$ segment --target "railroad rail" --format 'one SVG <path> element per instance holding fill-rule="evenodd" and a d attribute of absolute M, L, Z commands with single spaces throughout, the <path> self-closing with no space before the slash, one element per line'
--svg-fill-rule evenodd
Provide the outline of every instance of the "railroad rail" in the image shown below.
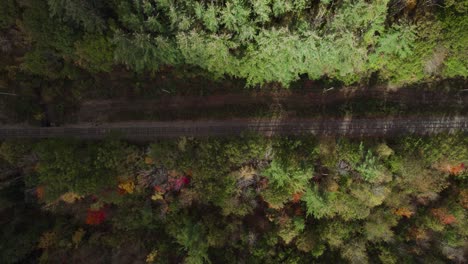
<path fill-rule="evenodd" d="M 422 135 L 446 132 L 451 133 L 458 131 L 468 132 L 468 117 L 452 117 L 448 118 L 420 118 L 370 119 L 350 119 L 332 120 L 328 119 L 270 120 L 261 119 L 257 120 L 234 120 L 158 122 L 109 123 L 99 125 L 85 124 L 67 127 L 6 127 L 0 128 L 0 138 L 4 139 L 13 138 L 46 138 L 65 137 L 91 139 L 98 139 L 113 135 L 127 139 L 151 139 L 187 136 L 199 137 L 210 136 L 232 136 L 252 132 L 268 136 L 281 135 L 298 135 L 302 134 L 340 136 L 380 136 L 410 134 L 418 134 Z"/>

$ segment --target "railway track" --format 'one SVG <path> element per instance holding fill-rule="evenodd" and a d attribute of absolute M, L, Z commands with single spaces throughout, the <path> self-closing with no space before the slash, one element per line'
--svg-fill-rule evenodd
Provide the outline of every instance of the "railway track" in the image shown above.
<path fill-rule="evenodd" d="M 98 139 L 113 135 L 127 139 L 148 139 L 167 138 L 185 136 L 203 137 L 208 136 L 234 136 L 243 133 L 253 132 L 268 136 L 281 135 L 298 135 L 302 134 L 340 136 L 387 136 L 407 134 L 416 134 L 425 135 L 445 132 L 452 133 L 458 131 L 468 132 L 468 117 L 451 117 L 447 118 L 428 118 L 362 119 L 347 120 L 329 119 L 267 120 L 263 119 L 253 120 L 225 120 L 203 121 L 151 122 L 111 123 L 98 125 L 84 124 L 67 127 L 6 127 L 0 128 L 0 139 L 19 138 L 46 138 L 67 137 L 87 139 Z"/>

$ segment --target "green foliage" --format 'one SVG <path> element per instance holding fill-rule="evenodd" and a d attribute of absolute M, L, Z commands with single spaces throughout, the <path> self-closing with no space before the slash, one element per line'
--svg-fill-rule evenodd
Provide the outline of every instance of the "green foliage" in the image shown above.
<path fill-rule="evenodd" d="M 366 181 L 371 182 L 375 182 L 380 180 L 384 177 L 383 172 L 383 167 L 379 166 L 377 157 L 373 155 L 371 151 L 369 150 L 368 150 L 365 156 L 363 161 L 356 169 Z"/>
<path fill-rule="evenodd" d="M 351 241 L 347 244 L 343 246 L 343 248 L 340 252 L 342 257 L 347 260 L 352 264 L 356 263 L 367 263 L 369 262 L 368 257 L 366 250 L 366 246 L 364 241 L 358 241 L 360 240 L 356 241 Z"/>
<path fill-rule="evenodd" d="M 203 15 L 203 20 L 205 27 L 209 30 L 213 32 L 215 32 L 217 31 L 219 26 L 219 22 L 217 16 L 218 11 L 216 7 L 212 4 L 210 4 L 204 12 Z"/>
<path fill-rule="evenodd" d="M 390 79 L 393 83 L 398 84 L 407 83 L 429 78 L 431 76 L 453 77 L 458 76 L 466 77 L 467 73 L 466 58 L 465 59 L 466 49 L 467 36 L 466 31 L 460 30 L 466 27 L 467 17 L 462 15 L 454 14 L 450 11 L 441 15 L 437 16 L 435 20 L 426 20 L 420 21 L 415 25 L 398 25 L 396 29 L 391 29 L 388 34 L 381 38 L 381 42 L 374 57 L 371 57 L 371 63 L 375 68 L 384 69 L 381 72 L 384 78 Z"/>
<path fill-rule="evenodd" d="M 29 142 L 22 140 L 9 140 L 2 142 L 0 145 L 0 157 L 9 163 L 10 165 L 17 166 L 21 165 L 21 163 L 20 163 L 25 156 L 30 152 L 32 146 L 31 142 Z"/>
<path fill-rule="evenodd" d="M 380 250 L 382 251 L 379 256 L 379 260 L 384 264 L 394 264 L 398 263 L 398 258 L 389 250 L 384 248 Z"/>
<path fill-rule="evenodd" d="M 49 9 L 52 16 L 60 16 L 63 20 L 72 22 L 83 27 L 85 31 L 90 32 L 102 32 L 105 28 L 105 21 L 100 13 L 99 9 L 102 8 L 101 3 L 96 1 L 80 0 L 47 0 L 50 9 Z"/>
<path fill-rule="evenodd" d="M 62 72 L 61 58 L 57 57 L 52 51 L 38 48 L 35 48 L 27 53 L 24 57 L 24 61 L 20 67 L 24 71 L 30 74 L 43 76 L 50 79 L 57 79 L 62 77 Z"/>
<path fill-rule="evenodd" d="M 239 76 L 247 77 L 247 84 L 252 85 L 277 81 L 285 85 L 293 81 L 298 79 L 300 74 L 304 67 L 301 63 L 303 61 L 304 51 L 301 49 L 303 45 L 299 37 L 289 33 L 286 28 L 278 30 L 274 29 L 270 31 L 264 31 L 254 38 L 256 43 L 252 44 L 247 47 L 247 52 L 243 59 L 239 68 Z"/>
<path fill-rule="evenodd" d="M 18 13 L 18 7 L 15 0 L 6 0 L 2 3 L 2 7 L 0 10 L 0 29 L 4 29 L 14 25 L 16 17 L 17 17 Z"/>
<path fill-rule="evenodd" d="M 376 153 L 377 153 L 379 157 L 384 159 L 388 158 L 394 154 L 394 150 L 391 149 L 387 144 L 383 143 L 381 144 L 379 144 L 376 149 Z"/>
<path fill-rule="evenodd" d="M 448 0 L 444 2 L 446 8 L 453 8 L 454 11 L 461 14 L 466 14 L 466 11 L 468 11 L 468 3 L 465 1 L 458 1 L 452 0 Z"/>
<path fill-rule="evenodd" d="M 389 241 L 393 239 L 394 235 L 392 228 L 398 223 L 397 216 L 387 211 L 380 210 L 376 210 L 371 216 L 364 226 L 364 230 L 366 235 L 367 240 L 372 241 Z"/>
<path fill-rule="evenodd" d="M 51 140 L 42 142 L 38 145 L 35 150 L 39 158 L 39 165 L 37 170 L 40 184 L 45 186 L 46 201 L 53 201 L 66 192 L 72 192 L 82 195 L 96 194 L 106 188 L 117 188 L 117 178 L 126 164 L 127 152 L 126 146 L 118 142 L 107 142 L 101 145 L 83 145 L 73 141 Z"/>
<path fill-rule="evenodd" d="M 468 77 L 468 50 L 466 44 L 468 41 L 468 33 L 464 29 L 468 28 L 468 15 L 465 15 L 455 14 L 449 12 L 444 15 L 442 22 L 443 28 L 443 45 L 447 50 L 447 57 L 444 62 L 444 68 L 442 72 L 442 76 L 447 77 Z M 460 1 L 465 5 L 464 9 L 467 9 L 466 1 Z"/>
<path fill-rule="evenodd" d="M 52 49 L 58 53 L 57 56 L 62 57 L 66 57 L 73 53 L 73 44 L 79 35 L 73 32 L 72 28 L 49 16 L 47 5 L 41 1 L 33 1 L 29 7 L 23 12 L 23 24 L 26 30 L 26 32 L 37 47 Z"/>
<path fill-rule="evenodd" d="M 292 198 L 294 193 L 299 193 L 304 192 L 309 181 L 312 177 L 312 170 L 303 170 L 297 169 L 290 167 L 285 168 L 278 163 L 274 161 L 269 165 L 271 166 L 261 173 L 268 178 L 269 184 L 269 190 L 268 188 L 264 195 L 264 199 L 274 208 L 282 207 L 282 205 Z"/>
<path fill-rule="evenodd" d="M 365 82 L 373 73 L 377 73 L 380 81 L 398 85 L 429 80 L 435 77 L 467 77 L 466 53 L 466 6 L 465 2 L 447 1 L 444 8 L 425 9 L 424 5 L 416 6 L 423 11 L 414 16 L 392 14 L 397 7 L 406 10 L 403 3 L 394 3 L 388 0 L 366 1 L 304 1 L 258 0 L 252 1 L 236 0 L 211 2 L 192 0 L 176 1 L 160 0 L 116 1 L 60 0 L 27 1 L 21 7 L 13 0 L 8 0 L 0 12 L 0 28 L 8 28 L 16 24 L 34 47 L 33 52 L 25 57 L 24 69 L 34 74 L 58 78 L 71 78 L 68 71 L 54 76 L 53 72 L 60 72 L 60 65 L 78 65 L 92 74 L 102 71 L 108 72 L 117 64 L 126 65 L 129 70 L 139 73 L 153 73 L 173 67 L 182 73 L 188 68 L 201 75 L 209 74 L 215 80 L 227 76 L 245 79 L 248 87 L 277 83 L 287 87 L 301 76 L 306 76 L 311 79 L 329 79 L 348 85 L 359 82 Z M 49 57 L 53 58 L 58 66 L 52 68 Z M 40 65 L 46 65 L 42 71 Z"/>
<path fill-rule="evenodd" d="M 338 221 L 332 221 L 324 224 L 321 228 L 323 230 L 320 235 L 322 240 L 324 240 L 330 247 L 335 249 L 341 247 L 347 242 L 344 242 L 350 239 L 353 235 L 354 230 L 356 227 L 351 224 L 347 223 L 343 223 Z"/>
<path fill-rule="evenodd" d="M 135 201 L 127 201 L 127 202 L 119 204 L 123 210 L 119 210 L 118 213 L 113 218 L 114 227 L 120 230 L 125 232 L 129 232 L 139 230 L 147 231 L 151 230 L 155 230 L 160 231 L 156 222 L 157 216 L 150 206 L 141 206 Z"/>
<path fill-rule="evenodd" d="M 336 147 L 337 149 L 337 153 L 336 155 L 343 160 L 347 162 L 353 166 L 358 166 L 358 165 L 362 160 L 364 153 L 364 146 L 362 142 L 358 144 L 355 142 L 350 141 L 345 139 L 340 139 L 342 140 L 339 140 Z"/>
<path fill-rule="evenodd" d="M 236 47 L 236 42 L 230 41 L 227 35 L 212 35 L 204 34 L 193 31 L 191 32 L 178 34 L 176 38 L 178 48 L 183 57 L 185 63 L 197 66 L 212 73 L 215 78 L 219 78 L 226 74 L 235 75 L 239 67 L 239 63 L 230 52 L 229 50 Z M 223 65 L 223 68 L 218 66 Z"/>
<path fill-rule="evenodd" d="M 177 242 L 187 254 L 185 258 L 185 262 L 191 264 L 196 264 L 211 263 L 207 254 L 208 246 L 206 239 L 206 230 L 201 223 L 193 223 L 188 220 L 182 220 L 183 222 L 179 220 L 177 223 L 177 227 L 173 230 L 169 230 L 169 233 L 174 237 Z"/>
<path fill-rule="evenodd" d="M 149 149 L 150 155 L 155 161 L 158 166 L 163 166 L 169 168 L 175 168 L 177 164 L 176 164 L 178 156 L 177 149 L 177 147 L 174 142 L 166 141 L 162 141 L 164 142 L 158 142 L 158 144 L 152 144 Z"/>
<path fill-rule="evenodd" d="M 268 148 L 268 141 L 264 138 L 253 135 L 254 136 L 247 136 L 243 137 L 241 141 L 231 141 L 226 143 L 224 149 L 225 154 L 228 159 L 230 164 L 237 166 L 254 161 L 260 158 L 265 158 L 267 154 Z"/>
<path fill-rule="evenodd" d="M 239 32 L 241 28 L 244 24 L 248 23 L 248 17 L 251 11 L 245 7 L 243 1 L 234 0 L 227 2 L 225 8 L 221 12 L 221 19 L 224 26 L 227 29 L 234 32 Z"/>
<path fill-rule="evenodd" d="M 300 218 L 293 218 L 295 219 L 290 219 L 287 223 L 282 225 L 278 233 L 278 234 L 283 240 L 287 245 L 304 230 L 305 226 L 305 224 L 304 219 Z"/>
<path fill-rule="evenodd" d="M 409 160 L 405 165 L 401 173 L 400 181 L 402 182 L 402 189 L 409 193 L 411 193 L 415 196 L 424 199 L 433 200 L 437 199 L 437 193 L 443 190 L 448 186 L 447 177 L 448 175 L 439 173 L 433 170 L 425 168 L 419 163 L 413 160 Z"/>
<path fill-rule="evenodd" d="M 287 186 L 294 192 L 304 191 L 304 187 L 311 178 L 312 176 L 312 171 L 308 170 L 306 171 L 300 170 L 296 170 L 292 168 L 284 168 L 279 164 L 275 162 L 272 162 L 271 166 L 262 173 L 268 178 L 270 183 L 274 186 L 278 188 L 283 188 Z"/>
<path fill-rule="evenodd" d="M 73 66 L 70 62 L 74 55 L 74 42 L 79 38 L 79 34 L 77 34 L 67 25 L 50 16 L 47 11 L 47 4 L 42 1 L 32 1 L 28 6 L 23 13 L 23 18 L 21 26 L 24 28 L 25 33 L 34 46 L 28 51 L 22 59 L 22 63 L 19 68 L 29 74 L 42 76 L 46 79 L 71 78 L 75 73 Z"/>
<path fill-rule="evenodd" d="M 253 1 L 252 2 L 253 10 L 256 15 L 258 21 L 263 23 L 269 21 L 272 11 L 270 4 L 271 1 L 267 0 L 255 0 Z"/>
<path fill-rule="evenodd" d="M 412 137 L 394 138 L 385 142 L 379 139 L 344 140 L 326 139 L 319 141 L 311 137 L 264 138 L 245 135 L 239 138 L 216 138 L 206 139 L 184 138 L 154 142 L 146 151 L 139 151 L 143 147 L 114 140 L 98 141 L 46 140 L 35 143 L 15 141 L 3 142 L 0 150 L 3 157 L 21 168 L 18 173 L 27 174 L 28 186 L 24 189 L 23 182 L 0 189 L 0 224 L 4 225 L 0 250 L 2 262 L 36 262 L 37 256 L 31 253 L 41 239 L 42 261 L 58 262 L 66 256 L 73 261 L 83 257 L 104 262 L 135 260 L 155 263 L 175 260 L 186 263 L 375 263 L 417 262 L 422 259 L 429 262 L 463 262 L 468 231 L 466 210 L 468 201 L 467 177 L 459 176 L 466 172 L 448 173 L 440 163 L 465 161 L 465 133 L 418 138 Z M 89 211 L 98 209 L 107 220 L 99 225 L 88 226 Z M 48 214 L 42 213 L 38 206 L 24 206 L 25 193 L 31 202 L 37 197 Z M 71 192 L 80 197 L 73 201 L 58 202 L 57 198 L 66 192 Z M 37 167 L 17 161 L 36 154 L 38 159 Z M 117 187 L 125 181 L 136 185 L 130 190 Z M 46 215 L 45 225 L 30 222 Z M 148 185 L 143 179 L 158 178 L 158 183 Z M 76 230 L 85 231 L 77 243 Z"/>
<path fill-rule="evenodd" d="M 303 197 L 303 201 L 306 203 L 307 213 L 308 215 L 312 215 L 315 218 L 320 219 L 330 214 L 330 210 L 334 210 L 328 206 L 327 198 L 319 194 L 318 189 L 316 186 L 315 188 L 311 188 L 307 189 Z"/>
<path fill-rule="evenodd" d="M 174 42 L 162 36 L 152 37 L 151 35 L 142 33 L 136 33 L 131 36 L 126 35 L 121 32 L 117 32 L 114 36 L 113 43 L 116 46 L 114 55 L 116 62 L 124 64 L 138 72 L 147 71 L 156 71 L 163 65 L 167 64 L 174 65 L 178 64 L 179 51 L 174 46 Z"/>
<path fill-rule="evenodd" d="M 114 48 L 111 43 L 107 38 L 103 37 L 99 37 L 92 35 L 85 35 L 83 40 L 79 41 L 75 43 L 76 53 L 77 58 L 76 60 L 79 65 L 93 73 L 102 71 L 107 72 L 111 71 L 113 64 Z"/>
<path fill-rule="evenodd" d="M 378 70 L 383 78 L 388 79 L 395 83 L 405 82 L 409 82 L 417 78 L 422 78 L 424 73 L 422 73 L 423 67 L 420 58 L 416 58 L 415 52 L 420 51 L 418 55 L 422 55 L 420 50 L 430 50 L 430 47 L 425 47 L 423 43 L 415 43 L 416 39 L 415 27 L 410 25 L 397 25 L 387 30 L 378 40 L 376 50 L 374 53 L 369 56 L 369 62 L 371 69 Z M 415 72 L 420 74 L 420 76 L 414 76 Z"/>
<path fill-rule="evenodd" d="M 461 133 L 452 135 L 442 134 L 431 137 L 419 138 L 408 136 L 402 140 L 403 150 L 416 155 L 426 162 L 427 165 L 431 165 L 437 162 L 444 160 L 455 163 L 460 163 L 468 161 L 468 149 L 465 147 L 468 142 L 465 135 Z"/>

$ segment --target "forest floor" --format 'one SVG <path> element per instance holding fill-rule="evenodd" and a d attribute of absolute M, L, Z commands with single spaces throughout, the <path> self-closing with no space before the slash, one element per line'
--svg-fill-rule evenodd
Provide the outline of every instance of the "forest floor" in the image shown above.
<path fill-rule="evenodd" d="M 57 127 L 82 123 L 100 124 L 118 122 L 203 120 L 223 120 L 269 118 L 293 119 L 324 118 L 372 118 L 468 116 L 468 93 L 466 80 L 460 79 L 441 80 L 395 88 L 388 85 L 363 84 L 359 86 L 346 86 L 329 81 L 299 80 L 288 89 L 271 84 L 260 87 L 246 88 L 243 80 L 231 79 L 214 81 L 202 77 L 182 78 L 165 73 L 154 76 L 137 77 L 126 71 L 117 73 L 99 75 L 91 81 L 82 83 L 80 87 L 70 86 L 75 83 L 45 83 L 33 89 L 29 86 L 23 89 L 17 89 L 18 96 L 0 97 L 0 122 L 2 126 L 22 123 L 46 127 Z"/>
<path fill-rule="evenodd" d="M 233 93 L 197 96 L 193 95 L 185 95 L 181 96 L 173 95 L 162 96 L 156 99 L 128 98 L 89 100 L 82 102 L 79 108 L 65 123 L 93 122 L 98 123 L 126 121 L 140 121 L 145 120 L 152 121 L 218 119 L 274 117 L 280 115 L 284 118 L 339 117 L 349 116 L 360 117 L 404 116 L 421 114 L 426 116 L 430 113 L 436 115 L 451 113 L 464 114 L 468 105 L 468 92 L 404 88 L 393 91 L 385 88 L 365 88 L 352 87 L 344 89 L 317 89 L 295 90 L 265 91 L 249 91 Z"/>

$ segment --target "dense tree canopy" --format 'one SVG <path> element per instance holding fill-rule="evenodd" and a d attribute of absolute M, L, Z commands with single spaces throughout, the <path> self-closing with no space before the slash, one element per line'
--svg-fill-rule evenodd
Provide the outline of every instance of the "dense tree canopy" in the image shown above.
<path fill-rule="evenodd" d="M 102 1 L 78 0 L 6 0 L 2 5 L 0 16 L 1 31 L 5 36 L 0 39 L 1 53 L 13 52 L 14 47 L 27 52 L 15 52 L 14 56 L 20 56 L 19 70 L 49 78 L 73 78 L 82 70 L 92 73 L 108 72 L 119 65 L 124 65 L 134 72 L 157 72 L 164 68 L 171 67 L 182 69 L 195 68 L 200 73 L 207 73 L 214 78 L 228 76 L 246 79 L 249 86 L 277 82 L 287 86 L 302 75 L 312 79 L 328 78 L 348 84 L 365 81 L 375 72 L 382 81 L 398 84 L 411 83 L 438 77 L 464 77 L 468 76 L 467 55 L 468 31 L 467 0 L 458 1 L 338 0 L 304 1 L 262 0 L 246 1 L 242 0 L 212 1 L 186 0 L 181 1 L 163 0 L 124 0 Z M 15 30 L 21 33 L 14 38 L 10 33 Z"/>
<path fill-rule="evenodd" d="M 92 260 L 97 263 L 310 263 L 318 262 L 373 263 L 423 262 L 427 263 L 466 262 L 468 191 L 467 186 L 468 140 L 466 134 L 448 135 L 444 134 L 425 138 L 407 137 L 385 140 L 355 140 L 311 137 L 265 138 L 255 136 L 227 139 L 204 139 L 182 138 L 178 140 L 159 141 L 149 145 L 135 145 L 115 140 L 96 142 L 61 140 L 47 140 L 38 142 L 6 141 L 1 144 L 0 153 L 3 175 L 13 168 L 21 170 L 26 187 L 11 185 L 1 189 L 2 238 L 0 248 L 1 263 L 37 261 L 51 263 L 64 261 L 81 262 Z M 28 198 L 26 207 L 20 195 L 24 187 Z M 31 215 L 39 221 L 31 223 Z"/>
<path fill-rule="evenodd" d="M 183 138 L 146 143 L 126 142 L 112 136 L 109 140 L 92 141 L 65 139 L 33 140 L 8 140 L 0 142 L 0 263 L 281 263 L 467 263 L 468 233 L 468 135 L 459 133 L 422 137 L 408 136 L 384 139 L 353 139 L 322 137 L 263 137 L 247 134 L 236 138 Z M 34 121 L 44 126 L 56 125 L 70 117 L 82 102 L 92 97 L 112 99 L 119 81 L 128 96 L 154 93 L 157 88 L 168 94 L 180 88 L 177 84 L 200 77 L 209 81 L 227 79 L 241 86 L 268 88 L 287 87 L 302 79 L 304 83 L 321 83 L 329 86 L 384 83 L 398 86 L 429 81 L 450 79 L 465 84 L 468 73 L 468 0 L 211 0 L 2 0 L 0 6 L 0 122 Z M 308 115 L 335 111 L 347 116 L 356 113 L 391 114 L 395 116 L 402 112 L 394 101 L 347 102 L 341 106 L 338 99 L 333 106 L 302 106 L 290 112 L 311 111 Z M 276 118 L 284 109 L 273 111 L 280 93 L 276 93 L 256 110 Z M 448 94 L 461 103 L 443 112 L 467 114 L 460 95 L 463 88 L 458 85 Z M 417 110 L 418 105 L 400 103 L 405 112 L 437 113 L 429 103 Z M 156 77 L 167 77 L 172 88 L 157 87 Z"/>

